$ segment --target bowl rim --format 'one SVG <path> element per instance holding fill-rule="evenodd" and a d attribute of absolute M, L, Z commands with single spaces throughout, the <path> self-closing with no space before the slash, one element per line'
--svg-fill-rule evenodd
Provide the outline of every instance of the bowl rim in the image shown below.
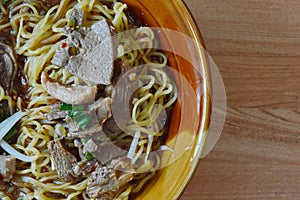
<path fill-rule="evenodd" d="M 211 106 L 212 90 L 211 73 L 209 67 L 208 57 L 204 40 L 199 27 L 190 9 L 187 4 L 184 0 L 176 0 L 181 7 L 184 8 L 185 14 L 186 12 L 185 20 L 187 20 L 190 25 L 189 29 L 194 31 L 192 33 L 193 39 L 197 40 L 197 44 L 201 44 L 197 48 L 200 54 L 202 63 L 201 68 L 202 77 L 205 79 L 205 83 L 202 88 L 204 96 L 203 99 L 203 103 L 199 109 L 203 109 L 202 115 L 205 115 L 205 117 L 202 117 L 200 121 L 200 126 L 197 134 L 197 141 L 201 142 L 201 144 L 197 145 L 198 150 L 194 151 L 197 153 L 194 158 L 195 158 L 195 162 L 191 165 L 191 169 L 188 175 L 185 180 L 183 185 L 180 189 L 175 195 L 175 199 L 179 200 L 184 193 L 196 172 L 199 166 L 202 154 L 205 147 L 209 127 L 211 118 L 212 104 Z"/>

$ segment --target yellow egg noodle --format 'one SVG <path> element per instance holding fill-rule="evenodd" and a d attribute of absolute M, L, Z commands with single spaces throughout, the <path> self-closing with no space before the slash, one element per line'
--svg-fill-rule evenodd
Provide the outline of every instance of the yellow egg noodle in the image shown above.
<path fill-rule="evenodd" d="M 13 147 L 26 155 L 39 157 L 34 162 L 28 163 L 17 161 L 17 168 L 10 187 L 8 191 L 0 191 L 0 199 L 10 199 L 6 194 L 18 189 L 23 195 L 18 199 L 61 199 L 54 194 L 63 194 L 67 200 L 76 199 L 89 199 L 85 191 L 87 184 L 87 178 L 78 183 L 64 182 L 60 181 L 47 148 L 47 143 L 54 138 L 54 123 L 45 122 L 44 114 L 50 112 L 49 105 L 54 104 L 57 100 L 49 95 L 40 84 L 40 78 L 42 71 L 56 81 L 66 85 L 79 84 L 83 81 L 70 74 L 64 69 L 51 64 L 51 60 L 55 52 L 63 42 L 62 38 L 65 34 L 62 29 L 67 23 L 67 17 L 74 6 L 81 8 L 86 15 L 85 26 L 90 26 L 97 21 L 105 18 L 111 21 L 117 33 L 129 30 L 129 20 L 125 12 L 127 5 L 120 2 L 114 1 L 112 7 L 108 7 L 97 0 L 62 0 L 59 4 L 50 8 L 44 5 L 43 1 L 37 0 L 14 0 L 6 7 L 0 1 L 0 11 L 12 17 L 10 21 L 0 25 L 0 31 L 11 28 L 16 37 L 14 49 L 17 54 L 27 57 L 23 70 L 28 79 L 28 83 L 31 88 L 28 94 L 28 105 L 24 108 L 20 98 L 16 103 L 7 95 L 0 85 L 0 101 L 7 101 L 11 115 L 16 107 L 21 110 L 28 110 L 28 114 L 22 119 L 17 142 Z M 126 131 L 133 135 L 147 134 L 149 137 L 140 137 L 132 160 L 133 164 L 142 154 L 149 154 L 155 140 L 164 133 L 159 130 L 155 121 L 162 110 L 154 106 L 159 103 L 165 109 L 169 108 L 176 100 L 176 95 L 171 95 L 174 89 L 170 80 L 163 68 L 167 65 L 168 60 L 166 55 L 156 50 L 157 44 L 153 30 L 147 27 L 141 27 L 135 30 L 135 34 L 131 37 L 119 38 L 124 53 L 120 55 L 120 59 L 127 62 L 132 67 L 144 64 L 152 74 L 142 73 L 137 77 L 148 82 L 139 89 L 138 96 L 133 102 L 132 120 Z M 145 163 L 141 165 L 137 172 L 151 171 L 147 173 L 138 173 L 134 176 L 135 184 L 128 184 L 127 188 L 118 194 L 117 199 L 128 199 L 132 193 L 138 193 L 149 179 L 155 175 L 155 170 L 160 163 L 160 159 L 158 155 L 155 162 L 145 158 Z M 153 56 L 161 58 L 159 62 L 151 59 Z M 132 46 L 140 47 L 127 53 Z M 44 172 L 45 168 L 50 169 Z M 96 15 L 93 13 L 101 13 Z"/>

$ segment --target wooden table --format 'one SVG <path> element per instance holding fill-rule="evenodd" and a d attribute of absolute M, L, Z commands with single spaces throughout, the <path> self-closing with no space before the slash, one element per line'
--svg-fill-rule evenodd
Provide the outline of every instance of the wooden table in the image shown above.
<path fill-rule="evenodd" d="M 185 0 L 193 15 L 201 31 L 208 51 L 216 63 L 223 77 L 227 94 L 227 116 L 221 138 L 212 152 L 206 158 L 201 161 L 194 177 L 181 198 L 182 200 L 195 199 L 226 199 L 230 200 L 237 199 L 300 199 L 300 0 Z"/>

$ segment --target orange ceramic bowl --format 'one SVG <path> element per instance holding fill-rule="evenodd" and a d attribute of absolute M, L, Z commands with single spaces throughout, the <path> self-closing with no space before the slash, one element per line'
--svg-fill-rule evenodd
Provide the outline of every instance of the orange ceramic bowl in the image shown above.
<path fill-rule="evenodd" d="M 193 48 L 184 40 L 175 40 L 166 35 L 161 34 L 161 45 L 167 47 L 167 49 L 178 48 L 183 49 L 187 56 L 193 60 L 193 65 L 181 56 L 171 52 L 164 52 L 168 55 L 170 66 L 184 76 L 189 83 L 195 95 L 192 99 L 189 94 L 185 94 L 185 88 L 179 83 L 183 80 L 177 79 L 178 89 L 182 98 L 181 103 L 177 102 L 171 116 L 170 127 L 166 143 L 166 145 L 172 148 L 177 156 L 171 163 L 159 171 L 159 172 L 136 197 L 136 199 L 148 200 L 159 199 L 178 199 L 189 182 L 198 164 L 205 145 L 209 124 L 211 108 L 210 89 L 210 77 L 207 57 L 203 46 L 203 42 L 197 27 L 194 21 L 186 7 L 182 1 L 178 0 L 124 0 L 134 17 L 151 27 L 159 27 L 173 30 L 183 34 L 192 39 L 193 43 Z M 187 126 L 182 126 L 185 128 L 180 128 L 183 123 L 187 123 Z M 171 160 L 167 155 L 162 155 Z"/>

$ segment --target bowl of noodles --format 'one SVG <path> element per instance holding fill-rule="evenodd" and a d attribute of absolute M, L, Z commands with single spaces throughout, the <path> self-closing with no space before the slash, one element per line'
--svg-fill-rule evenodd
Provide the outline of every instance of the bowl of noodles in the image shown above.
<path fill-rule="evenodd" d="M 155 199 L 178 199 L 186 186 L 198 165 L 205 143 L 209 123 L 211 106 L 210 91 L 210 78 L 206 55 L 200 34 L 191 16 L 181 0 L 172 1 L 164 0 L 153 1 L 149 0 L 41 0 L 1 0 L 0 5 L 0 120 L 0 199 Z M 10 124 L 12 128 L 5 130 L 5 124 Z"/>

